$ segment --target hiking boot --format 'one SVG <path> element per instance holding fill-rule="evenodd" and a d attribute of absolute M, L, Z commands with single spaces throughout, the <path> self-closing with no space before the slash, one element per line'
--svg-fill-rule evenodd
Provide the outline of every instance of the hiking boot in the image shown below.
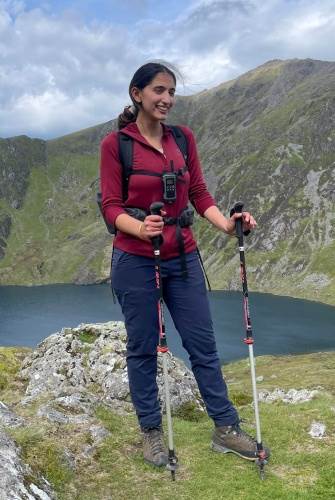
<path fill-rule="evenodd" d="M 239 423 L 233 425 L 227 426 L 216 427 L 214 431 L 211 445 L 212 449 L 218 452 L 225 453 L 232 452 L 245 459 L 254 461 L 258 459 L 257 441 L 240 428 Z M 270 450 L 268 448 L 264 448 L 265 454 L 265 459 L 269 458 L 270 454 Z"/>
<path fill-rule="evenodd" d="M 142 429 L 143 439 L 143 451 L 144 459 L 146 462 L 158 467 L 166 466 L 168 463 L 168 452 L 163 440 L 163 432 L 161 427 L 156 428 Z"/>

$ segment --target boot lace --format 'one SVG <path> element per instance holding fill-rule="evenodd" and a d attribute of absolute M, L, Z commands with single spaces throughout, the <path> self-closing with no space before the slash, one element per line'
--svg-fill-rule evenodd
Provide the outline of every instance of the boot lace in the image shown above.
<path fill-rule="evenodd" d="M 151 429 L 147 434 L 150 446 L 154 455 L 165 453 L 165 447 L 163 442 L 162 435 L 161 431 L 158 429 Z"/>
<path fill-rule="evenodd" d="M 252 438 L 249 434 L 242 429 L 241 428 L 238 424 L 234 424 L 236 425 L 232 426 L 232 430 L 236 432 L 237 436 L 241 438 L 246 441 L 247 441 L 251 444 L 255 445 L 257 443 L 256 439 Z"/>

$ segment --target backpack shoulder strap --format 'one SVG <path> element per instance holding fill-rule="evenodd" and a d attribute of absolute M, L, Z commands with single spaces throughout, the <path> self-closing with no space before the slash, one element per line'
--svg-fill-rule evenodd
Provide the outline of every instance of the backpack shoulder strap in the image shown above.
<path fill-rule="evenodd" d="M 128 183 L 130 174 L 132 170 L 133 154 L 133 139 L 129 136 L 125 134 L 118 132 L 119 152 L 119 156 L 120 162 L 122 166 L 122 176 L 123 196 L 123 200 L 127 199 L 128 193 Z"/>
<path fill-rule="evenodd" d="M 128 187 L 129 177 L 132 173 L 133 153 L 133 139 L 129 136 L 120 132 L 118 133 L 119 151 L 119 159 L 123 169 L 122 174 L 123 196 L 123 200 L 127 199 L 128 193 Z M 187 139 L 184 133 L 180 127 L 170 125 L 169 127 L 171 130 L 176 143 L 183 155 L 185 161 L 186 167 L 188 162 L 188 144 Z"/>
<path fill-rule="evenodd" d="M 185 160 L 186 166 L 188 162 L 188 142 L 186 137 L 184 133 L 180 127 L 179 126 L 175 126 L 169 125 L 169 127 L 171 130 L 174 137 L 176 143 L 182 153 Z"/>

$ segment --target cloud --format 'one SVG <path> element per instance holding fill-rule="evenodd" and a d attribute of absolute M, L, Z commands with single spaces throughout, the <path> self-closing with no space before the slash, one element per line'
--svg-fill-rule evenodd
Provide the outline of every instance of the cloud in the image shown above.
<path fill-rule="evenodd" d="M 335 18 L 332 0 L 317 2 L 309 0 L 189 0 L 182 11 L 181 3 L 172 1 L 171 5 L 180 12 L 177 16 L 158 15 L 151 0 L 128 2 L 132 7 L 132 20 L 128 24 L 123 10 L 116 11 L 118 2 L 113 2 L 113 9 L 103 11 L 109 14 L 98 19 L 92 11 L 91 22 L 74 8 L 78 5 L 77 0 L 68 1 L 69 8 L 61 12 L 59 5 L 57 13 L 51 8 L 34 8 L 20 1 L 0 0 L 0 137 L 23 134 L 47 138 L 64 134 L 114 118 L 128 101 L 127 88 L 132 75 L 138 66 L 151 59 L 165 59 L 179 66 L 185 76 L 185 85 L 178 88 L 183 93 L 192 93 L 221 83 L 273 58 L 303 58 L 334 59 L 335 35 Z M 141 19 L 141 4 L 147 18 Z M 149 16 L 150 11 L 155 13 L 155 19 Z M 87 7 L 94 4 L 87 1 Z M 37 0 L 28 4 L 38 4 Z"/>
<path fill-rule="evenodd" d="M 1 118 L 6 124 L 7 133 L 6 136 L 12 136 L 17 135 L 19 126 L 20 134 L 30 131 L 29 135 L 33 137 L 38 137 L 49 136 L 44 132 L 52 130 L 52 137 L 64 135 L 65 132 L 70 132 L 91 126 L 110 120 L 111 116 L 108 104 L 114 104 L 115 109 L 121 109 L 123 104 L 122 99 L 116 97 L 113 103 L 111 94 L 100 89 L 92 89 L 84 94 L 80 93 L 73 97 L 57 89 L 49 90 L 39 94 L 34 95 L 27 93 L 23 94 L 13 103 L 11 107 L 1 111 Z M 98 110 L 99 119 L 95 118 Z M 16 123 L 19 117 L 20 123 Z"/>
<path fill-rule="evenodd" d="M 60 133 L 65 133 L 107 120 L 115 116 L 122 97 L 127 101 L 126 92 L 131 71 L 138 63 L 139 52 L 133 44 L 127 31 L 119 26 L 103 24 L 92 26 L 83 25 L 73 16 L 58 17 L 47 15 L 41 10 L 20 11 L 13 16 L 13 10 L 1 9 L 0 14 L 0 52 L 2 61 L 0 67 L 0 136 L 25 133 L 36 136 L 46 137 Z"/>

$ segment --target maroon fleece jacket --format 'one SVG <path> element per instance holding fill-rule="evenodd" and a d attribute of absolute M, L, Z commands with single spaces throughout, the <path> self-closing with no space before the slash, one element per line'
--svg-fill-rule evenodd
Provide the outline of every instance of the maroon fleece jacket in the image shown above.
<path fill-rule="evenodd" d="M 101 144 L 101 156 L 100 171 L 103 213 L 108 222 L 115 225 L 115 221 L 120 214 L 125 213 L 125 207 L 137 207 L 148 211 L 152 202 L 163 201 L 163 186 L 161 177 L 137 174 L 130 176 L 128 186 L 128 198 L 124 201 L 122 197 L 122 166 L 119 159 L 118 137 L 116 132 L 112 132 L 104 138 Z M 171 204 L 165 203 L 164 209 L 169 217 L 178 217 L 190 200 L 201 217 L 209 206 L 215 205 L 215 201 L 209 193 L 203 178 L 193 133 L 189 128 L 183 126 L 182 129 L 187 139 L 188 145 L 188 170 L 181 178 L 183 182 L 177 181 L 177 200 Z M 170 171 L 170 163 L 172 159 L 175 171 L 186 165 L 183 156 L 169 128 L 162 123 L 163 131 L 162 144 L 164 153 L 160 152 L 152 146 L 148 142 L 140 133 L 136 123 L 131 123 L 122 129 L 122 133 L 126 134 L 134 139 L 133 145 L 133 169 L 144 170 L 160 173 L 164 171 Z M 114 240 L 114 247 L 132 254 L 149 257 L 153 257 L 153 251 L 151 243 L 126 233 L 118 230 Z M 165 225 L 163 229 L 163 237 L 164 241 L 161 247 L 161 259 L 167 259 L 177 257 L 179 253 L 176 235 L 176 227 Z M 197 246 L 190 228 L 183 228 L 182 232 L 186 253 L 193 251 Z"/>

